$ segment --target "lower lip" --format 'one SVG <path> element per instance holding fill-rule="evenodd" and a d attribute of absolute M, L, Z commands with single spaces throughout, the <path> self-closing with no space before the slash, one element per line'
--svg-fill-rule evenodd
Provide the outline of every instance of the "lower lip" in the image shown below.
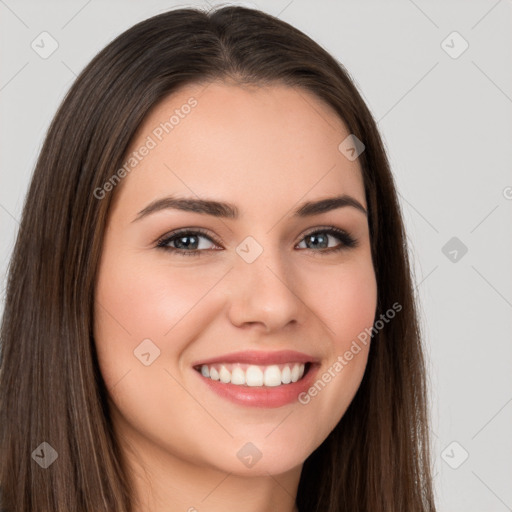
<path fill-rule="evenodd" d="M 199 377 L 209 388 L 220 396 L 240 405 L 263 408 L 274 408 L 283 406 L 294 402 L 298 402 L 298 396 L 310 387 L 319 368 L 319 365 L 311 365 L 308 371 L 304 377 L 296 382 L 273 387 L 255 387 L 236 385 L 229 383 L 223 383 L 204 376 L 196 370 L 193 370 Z"/>

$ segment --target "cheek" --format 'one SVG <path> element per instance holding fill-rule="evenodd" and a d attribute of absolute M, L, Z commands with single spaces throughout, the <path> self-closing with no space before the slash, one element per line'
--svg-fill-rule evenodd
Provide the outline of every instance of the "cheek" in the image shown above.
<path fill-rule="evenodd" d="M 126 335 L 128 330 L 133 339 L 153 337 L 162 338 L 178 322 L 183 318 L 208 290 L 215 281 L 215 276 L 208 275 L 200 269 L 190 272 L 176 266 L 166 265 L 165 258 L 141 258 L 136 255 L 132 257 L 118 253 L 118 257 L 111 255 L 103 262 L 100 271 L 96 293 L 97 301 L 111 314 L 110 318 L 104 315 L 99 307 L 100 317 L 104 318 L 105 323 L 116 324 L 112 326 L 121 334 Z"/>
<path fill-rule="evenodd" d="M 316 305 L 318 316 L 324 321 L 334 349 L 338 352 L 346 349 L 350 344 L 364 329 L 373 325 L 377 302 L 377 286 L 373 266 L 370 260 L 366 258 L 346 265 L 340 265 L 335 272 L 326 272 L 318 275 L 311 286 L 315 293 L 312 303 Z"/>
<path fill-rule="evenodd" d="M 178 267 L 170 268 L 166 263 L 164 258 L 145 262 L 142 258 L 107 249 L 100 265 L 96 289 L 94 332 L 98 355 L 107 385 L 109 380 L 115 383 L 129 368 L 141 366 L 133 353 L 144 340 L 150 339 L 160 351 L 158 366 L 172 364 L 182 351 L 190 337 L 202 328 L 201 317 L 196 314 L 198 304 L 208 291 L 218 280 L 222 274 L 207 271 L 199 266 L 193 273 Z M 194 320 L 193 326 L 189 323 Z"/>
<path fill-rule="evenodd" d="M 329 340 L 329 355 L 311 388 L 301 400 L 312 417 L 322 418 L 322 431 L 325 436 L 336 426 L 348 407 L 359 387 L 365 371 L 370 345 L 370 337 L 364 332 L 367 328 L 369 333 L 374 321 L 377 299 L 377 286 L 373 266 L 369 259 L 341 266 L 337 270 L 317 279 L 315 296 L 311 303 L 318 305 L 316 312 L 325 326 L 324 332 Z"/>

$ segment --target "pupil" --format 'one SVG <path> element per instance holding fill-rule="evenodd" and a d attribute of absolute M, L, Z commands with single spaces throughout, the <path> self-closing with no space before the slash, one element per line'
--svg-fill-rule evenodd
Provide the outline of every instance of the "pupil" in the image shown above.
<path fill-rule="evenodd" d="M 324 244 L 327 240 L 326 237 L 322 235 L 318 236 L 319 235 L 310 235 L 310 239 L 312 240 L 316 240 L 316 242 L 314 242 L 313 241 L 313 246 L 318 246 L 318 242 L 317 242 L 319 239 L 322 240 L 323 238 Z"/>
<path fill-rule="evenodd" d="M 176 241 L 179 247 L 180 248 L 184 247 L 186 248 L 190 248 L 191 245 L 196 245 L 193 243 L 182 243 L 182 240 L 197 238 L 194 236 L 186 235 L 188 236 L 183 236 L 177 239 Z"/>

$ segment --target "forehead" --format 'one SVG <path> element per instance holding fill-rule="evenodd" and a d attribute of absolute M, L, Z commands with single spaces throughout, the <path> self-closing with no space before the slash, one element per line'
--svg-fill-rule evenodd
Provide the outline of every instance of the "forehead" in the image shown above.
<path fill-rule="evenodd" d="M 139 159 L 133 169 L 123 181 L 120 201 L 132 204 L 134 208 L 156 198 L 171 194 L 205 197 L 236 202 L 242 211 L 254 209 L 261 211 L 263 199 L 266 205 L 285 203 L 291 206 L 298 201 L 345 193 L 355 196 L 365 207 L 364 186 L 359 161 L 350 161 L 339 151 L 338 146 L 350 133 L 338 115 L 327 105 L 313 94 L 302 89 L 282 85 L 260 86 L 242 86 L 223 83 L 189 85 L 168 96 L 152 109 L 138 130 L 128 150 L 126 160 L 138 151 Z"/>

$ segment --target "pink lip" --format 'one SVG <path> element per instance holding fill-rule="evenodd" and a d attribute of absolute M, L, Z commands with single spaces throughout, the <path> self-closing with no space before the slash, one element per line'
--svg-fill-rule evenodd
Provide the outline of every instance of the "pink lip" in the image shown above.
<path fill-rule="evenodd" d="M 260 365 L 282 364 L 287 362 L 312 363 L 318 363 L 319 359 L 313 356 L 295 351 L 289 350 L 266 352 L 258 351 L 248 351 L 232 353 L 204 360 L 198 361 L 192 364 L 193 367 L 218 363 L 238 363 Z"/>
<path fill-rule="evenodd" d="M 299 395 L 307 391 L 312 385 L 320 367 L 320 364 L 311 364 L 305 376 L 296 382 L 273 387 L 253 387 L 229 384 L 207 378 L 197 371 L 193 371 L 210 389 L 220 396 L 229 400 L 235 404 L 263 408 L 277 408 L 295 402 L 299 402 Z"/>

